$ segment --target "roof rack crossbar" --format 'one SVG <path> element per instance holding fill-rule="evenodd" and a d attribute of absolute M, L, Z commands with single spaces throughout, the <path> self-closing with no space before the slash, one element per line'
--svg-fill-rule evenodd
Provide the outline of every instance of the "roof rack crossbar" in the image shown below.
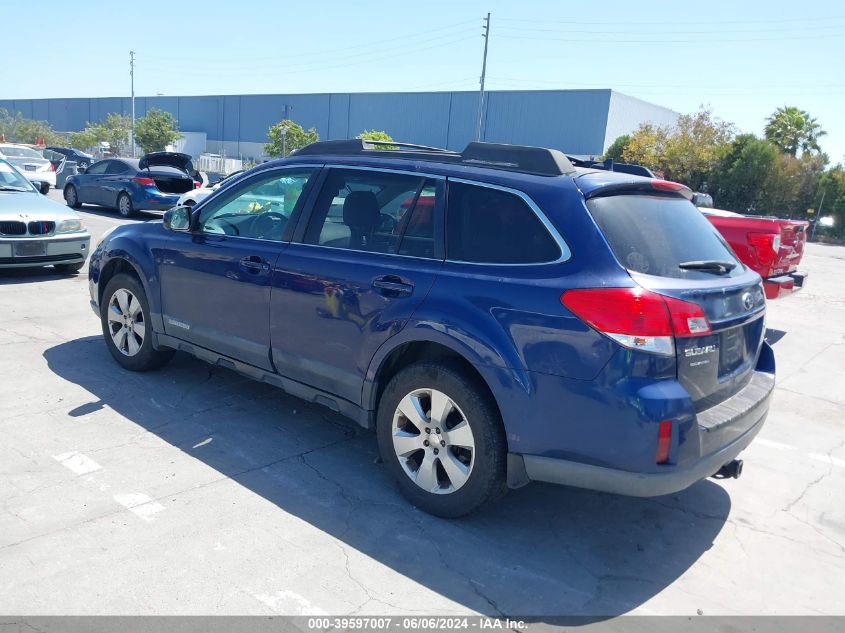
<path fill-rule="evenodd" d="M 451 150 L 395 141 L 374 141 L 363 139 L 350 139 L 317 142 L 296 150 L 293 154 L 298 156 L 341 155 L 364 155 L 369 154 L 400 159 L 420 159 L 464 164 L 545 176 L 558 176 L 574 173 L 574 168 L 568 157 L 558 150 L 529 146 L 476 142 L 470 142 L 461 153 Z"/>

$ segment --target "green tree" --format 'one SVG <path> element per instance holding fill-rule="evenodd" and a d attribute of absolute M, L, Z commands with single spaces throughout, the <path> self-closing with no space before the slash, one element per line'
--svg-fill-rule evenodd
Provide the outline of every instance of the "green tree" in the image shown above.
<path fill-rule="evenodd" d="M 616 162 L 623 162 L 623 154 L 626 147 L 631 140 L 631 135 L 622 135 L 617 138 L 608 148 L 603 155 L 603 159 L 612 159 Z"/>
<path fill-rule="evenodd" d="M 131 126 L 131 116 L 109 112 L 104 121 L 96 123 L 87 122 L 84 130 L 71 135 L 71 144 L 80 149 L 92 149 L 97 147 L 99 143 L 104 142 L 108 143 L 112 154 L 121 155 L 126 151 L 129 141 Z"/>
<path fill-rule="evenodd" d="M 696 191 L 708 190 L 710 176 L 729 150 L 734 134 L 733 125 L 714 117 L 711 111 L 702 108 L 694 114 L 680 116 L 676 125 L 667 138 L 662 159 L 663 170 L 666 178 L 683 183 Z"/>
<path fill-rule="evenodd" d="M 387 132 L 373 129 L 371 130 L 365 130 L 356 136 L 357 139 L 388 142 L 394 140 Z M 394 150 L 399 148 L 396 146 L 388 145 L 380 145 L 376 148 L 386 150 Z"/>
<path fill-rule="evenodd" d="M 172 144 L 181 137 L 175 117 L 169 112 L 154 108 L 149 110 L 145 116 L 137 120 L 135 126 L 135 141 L 145 153 L 164 151 L 167 145 Z"/>
<path fill-rule="evenodd" d="M 54 131 L 48 122 L 26 118 L 19 112 L 12 114 L 7 110 L 0 108 L 0 134 L 9 142 L 32 144 L 42 140 L 49 145 L 66 143 L 64 137 Z"/>
<path fill-rule="evenodd" d="M 815 118 L 811 117 L 809 113 L 792 106 L 779 107 L 768 119 L 764 131 L 766 138 L 774 144 L 783 152 L 796 157 L 798 152 L 807 153 L 820 150 L 818 139 L 826 134 Z"/>
<path fill-rule="evenodd" d="M 289 119 L 285 119 L 267 129 L 269 142 L 264 145 L 265 151 L 270 157 L 284 157 L 289 155 L 294 151 L 312 143 L 319 141 L 319 136 L 315 128 L 304 130 L 300 125 Z"/>
<path fill-rule="evenodd" d="M 623 162 L 639 164 L 662 172 L 666 145 L 670 132 L 668 127 L 656 126 L 650 123 L 643 123 L 631 136 L 622 151 Z"/>
<path fill-rule="evenodd" d="M 769 180 L 775 169 L 779 154 L 778 149 L 769 141 L 758 138 L 751 134 L 743 134 L 736 137 L 720 164 L 713 172 L 711 190 L 717 207 L 735 211 L 746 212 L 760 209 L 765 193 L 763 185 Z"/>

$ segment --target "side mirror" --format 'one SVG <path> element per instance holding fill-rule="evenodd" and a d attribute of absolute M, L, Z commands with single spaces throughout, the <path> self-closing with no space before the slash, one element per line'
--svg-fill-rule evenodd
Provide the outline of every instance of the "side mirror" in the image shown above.
<path fill-rule="evenodd" d="M 192 222 L 191 207 L 185 206 L 177 206 L 166 211 L 163 216 L 163 221 L 165 228 L 174 231 L 190 231 Z"/>
<path fill-rule="evenodd" d="M 50 189 L 50 183 L 46 181 L 31 181 L 31 184 L 37 188 L 42 195 L 47 195 Z"/>

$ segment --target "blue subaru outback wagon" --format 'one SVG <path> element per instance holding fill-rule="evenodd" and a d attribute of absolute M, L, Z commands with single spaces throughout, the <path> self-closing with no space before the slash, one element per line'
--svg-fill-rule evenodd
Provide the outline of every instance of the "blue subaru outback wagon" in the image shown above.
<path fill-rule="evenodd" d="M 718 233 L 690 202 L 691 191 L 678 183 L 574 166 L 560 151 L 472 142 L 462 153 L 399 143 L 381 144 L 355 140 L 316 143 L 236 177 L 194 207 L 169 209 L 162 221 L 121 226 L 103 238 L 90 259 L 90 293 L 111 355 L 124 368 L 141 372 L 164 365 L 178 349 L 327 406 L 375 430 L 381 457 L 405 496 L 416 505 L 439 516 L 460 516 L 499 498 L 506 490 L 536 480 L 636 496 L 657 496 L 680 490 L 707 476 L 739 476 L 739 455 L 764 424 L 774 383 L 774 357 L 764 338 L 765 300 L 758 275 L 742 265 Z"/>

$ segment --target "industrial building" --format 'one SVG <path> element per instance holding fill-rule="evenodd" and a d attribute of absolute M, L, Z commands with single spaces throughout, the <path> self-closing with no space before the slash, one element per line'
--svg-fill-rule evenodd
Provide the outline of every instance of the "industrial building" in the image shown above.
<path fill-rule="evenodd" d="M 285 94 L 136 97 L 136 116 L 142 117 L 151 107 L 169 111 L 176 117 L 181 131 L 205 138 L 205 151 L 261 160 L 268 127 L 285 118 L 290 118 L 306 128 L 315 128 L 323 140 L 348 138 L 368 129 L 384 130 L 397 140 L 460 150 L 476 135 L 479 96 L 476 91 L 450 92 Z M 633 131 L 640 123 L 673 124 L 679 115 L 675 111 L 608 89 L 487 91 L 481 137 L 484 141 L 536 145 L 557 148 L 572 154 L 599 155 L 620 135 Z M 132 105 L 128 97 L 107 98 L 0 99 L 0 107 L 30 118 L 48 121 L 55 130 L 68 132 L 82 130 L 88 122 L 98 122 L 111 112 L 130 114 Z"/>

